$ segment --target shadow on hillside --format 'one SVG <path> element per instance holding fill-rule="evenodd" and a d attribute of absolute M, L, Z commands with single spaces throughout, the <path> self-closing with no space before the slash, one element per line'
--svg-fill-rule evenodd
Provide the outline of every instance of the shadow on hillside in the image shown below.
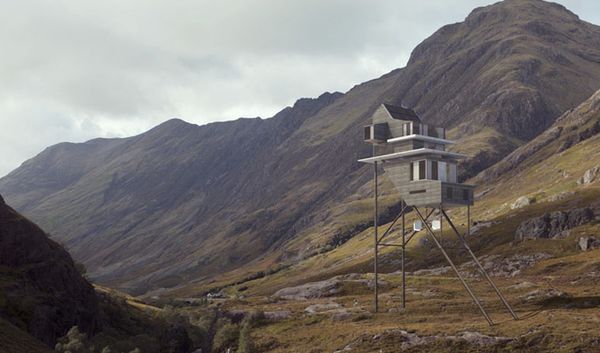
<path fill-rule="evenodd" d="M 585 296 L 583 297 L 552 297 L 545 299 L 541 300 L 539 303 L 543 310 L 552 309 L 585 309 L 596 308 L 600 307 L 600 296 Z"/>

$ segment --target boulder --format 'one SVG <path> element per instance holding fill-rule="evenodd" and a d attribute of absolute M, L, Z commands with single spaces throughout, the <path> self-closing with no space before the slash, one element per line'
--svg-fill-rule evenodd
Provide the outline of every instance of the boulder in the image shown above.
<path fill-rule="evenodd" d="M 569 192 L 563 192 L 556 194 L 553 195 L 548 198 L 548 201 L 551 202 L 562 200 L 571 196 L 575 194 L 575 192 L 571 191 Z"/>
<path fill-rule="evenodd" d="M 265 311 L 264 314 L 265 318 L 270 321 L 279 321 L 287 319 L 292 316 L 291 315 L 291 311 L 283 310 L 279 311 Z"/>
<path fill-rule="evenodd" d="M 596 166 L 596 167 L 590 169 L 586 171 L 582 177 L 577 181 L 577 184 L 584 185 L 593 183 L 597 178 L 600 173 L 600 167 Z"/>
<path fill-rule="evenodd" d="M 315 304 L 311 305 L 306 308 L 305 307 L 305 312 L 312 314 L 329 311 L 332 310 L 340 308 L 341 306 L 340 304 L 331 302 L 333 303 L 319 304 Z"/>
<path fill-rule="evenodd" d="M 339 311 L 334 313 L 331 317 L 332 320 L 335 321 L 343 321 L 348 320 L 352 318 L 352 313 L 349 312 L 345 310 L 341 310 Z"/>
<path fill-rule="evenodd" d="M 558 211 L 545 214 L 539 217 L 532 218 L 521 223 L 517 229 L 515 235 L 515 240 L 533 239 L 542 238 L 549 239 L 562 238 L 568 235 L 568 230 L 587 223 L 594 219 L 594 214 L 591 208 L 580 208 L 567 211 Z"/>
<path fill-rule="evenodd" d="M 512 209 L 516 209 L 524 207 L 534 202 L 534 199 L 531 198 L 526 196 L 522 196 L 518 198 L 517 198 L 514 203 L 511 204 L 510 208 Z"/>
<path fill-rule="evenodd" d="M 600 240 L 593 236 L 582 236 L 584 237 L 580 237 L 577 243 L 578 250 L 585 251 L 596 249 L 600 248 Z"/>
<path fill-rule="evenodd" d="M 464 341 L 471 345 L 479 346 L 482 347 L 495 345 L 501 343 L 506 343 L 512 341 L 512 339 L 507 337 L 499 337 L 489 336 L 482 334 L 478 332 L 473 332 L 467 331 L 455 337 L 456 339 Z M 448 338 L 452 339 L 451 337 Z"/>
<path fill-rule="evenodd" d="M 523 295 L 519 297 L 527 301 L 534 300 L 552 298 L 564 298 L 569 297 L 569 294 L 555 288 L 550 288 L 546 289 L 540 289 L 534 290 Z"/>
<path fill-rule="evenodd" d="M 511 289 L 515 290 L 528 288 L 533 287 L 536 285 L 532 283 L 527 281 L 522 281 L 524 282 L 520 282 L 514 285 L 509 286 L 508 288 Z"/>

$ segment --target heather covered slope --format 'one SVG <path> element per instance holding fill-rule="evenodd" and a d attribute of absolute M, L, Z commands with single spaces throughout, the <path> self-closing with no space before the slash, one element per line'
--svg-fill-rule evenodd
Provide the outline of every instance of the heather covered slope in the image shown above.
<path fill-rule="evenodd" d="M 270 119 L 243 119 L 197 127 L 179 120 L 171 120 L 139 136 L 123 139 L 93 140 L 83 144 L 61 144 L 49 148 L 0 180 L 0 190 L 13 205 L 62 240 L 77 258 L 85 262 L 93 279 L 134 293 L 195 281 L 210 282 L 214 276 L 253 263 L 257 270 L 292 263 L 312 254 L 336 234 L 345 233 L 358 223 L 363 230 L 368 217 L 366 198 L 371 171 L 355 162 L 370 152 L 360 139 L 360 128 L 382 101 L 415 107 L 425 121 L 446 125 L 461 142 L 459 149 L 475 156 L 467 165 L 465 176 L 471 176 L 500 159 L 550 126 L 559 115 L 588 98 L 600 85 L 600 27 L 584 22 L 561 6 L 536 0 L 503 2 L 475 10 L 462 22 L 441 28 L 414 50 L 406 67 L 356 86 L 344 94 L 325 94 L 316 99 L 303 99 Z M 334 224 L 347 229 L 318 234 L 320 226 Z"/>
<path fill-rule="evenodd" d="M 206 343 L 200 329 L 194 328 L 185 320 L 171 313 L 163 314 L 160 309 L 142 304 L 120 294 L 102 289 L 98 291 L 80 274 L 81 266 L 76 265 L 70 256 L 59 244 L 48 238 L 45 232 L 7 205 L 0 196 L 0 353 L 17 353 L 50 352 L 58 342 L 72 341 L 73 335 L 66 335 L 76 326 L 81 337 L 67 348 L 59 351 L 89 352 L 95 345 L 97 351 L 129 352 L 137 348 L 149 353 L 167 352 L 187 353 Z"/>
<path fill-rule="evenodd" d="M 78 325 L 84 332 L 93 333 L 99 328 L 98 313 L 98 301 L 93 288 L 78 272 L 73 261 L 69 255 L 60 245 L 49 239 L 43 231 L 5 204 L 0 197 L 0 315 L 17 327 L 27 332 L 46 344 L 51 346 L 73 326 Z"/>

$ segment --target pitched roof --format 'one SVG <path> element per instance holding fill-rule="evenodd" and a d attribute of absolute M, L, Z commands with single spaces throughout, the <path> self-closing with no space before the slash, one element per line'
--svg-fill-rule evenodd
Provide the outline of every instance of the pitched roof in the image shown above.
<path fill-rule="evenodd" d="M 405 120 L 410 121 L 421 122 L 421 121 L 417 114 L 413 110 L 399 106 L 392 105 L 383 103 L 384 108 L 386 109 L 392 118 L 400 120 Z"/>

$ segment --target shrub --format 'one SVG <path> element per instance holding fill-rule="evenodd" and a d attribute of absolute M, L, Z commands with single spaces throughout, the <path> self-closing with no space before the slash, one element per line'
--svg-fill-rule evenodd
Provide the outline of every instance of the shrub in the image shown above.
<path fill-rule="evenodd" d="M 233 324 L 231 322 L 227 322 L 218 330 L 216 335 L 215 335 L 213 344 L 214 346 L 214 352 L 226 352 L 228 348 L 236 348 L 238 343 L 240 334 L 239 325 Z"/>
<path fill-rule="evenodd" d="M 254 342 L 251 336 L 251 325 L 249 321 L 244 321 L 244 322 L 240 331 L 239 336 L 238 349 L 238 353 L 255 353 L 256 349 Z"/>

